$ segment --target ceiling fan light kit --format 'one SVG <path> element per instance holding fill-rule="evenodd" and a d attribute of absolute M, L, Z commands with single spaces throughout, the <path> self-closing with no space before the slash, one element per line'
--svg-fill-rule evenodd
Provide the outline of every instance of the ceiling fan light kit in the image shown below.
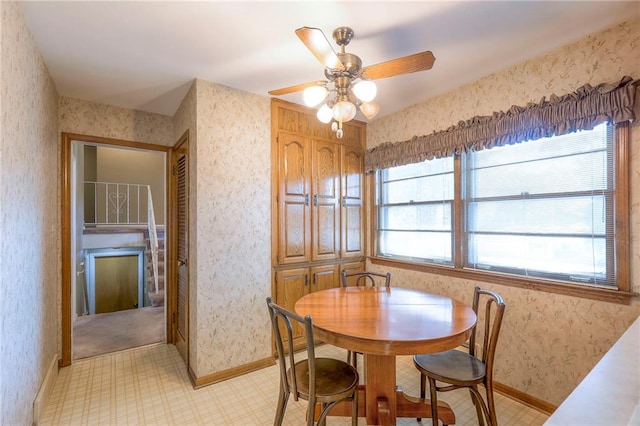
<path fill-rule="evenodd" d="M 326 125 L 334 120 L 331 126 L 338 139 L 343 137 L 342 124 L 353 119 L 359 109 L 366 118 L 371 120 L 379 113 L 380 105 L 374 101 L 377 92 L 377 86 L 372 80 L 431 69 L 435 60 L 433 54 L 427 51 L 362 68 L 362 61 L 357 55 L 345 52 L 345 47 L 355 35 L 350 27 L 340 27 L 333 31 L 333 39 L 340 48 L 340 54 L 335 52 L 323 32 L 319 28 L 301 27 L 294 32 L 325 68 L 324 73 L 327 80 L 307 83 L 271 91 L 271 95 L 278 96 L 303 90 L 303 99 L 305 104 L 311 108 L 323 104 L 317 111 L 317 118 Z"/>

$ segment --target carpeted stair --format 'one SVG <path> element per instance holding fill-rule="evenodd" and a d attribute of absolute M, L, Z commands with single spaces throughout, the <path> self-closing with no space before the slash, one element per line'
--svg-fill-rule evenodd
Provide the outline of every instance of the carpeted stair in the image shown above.
<path fill-rule="evenodd" d="M 149 234 L 149 230 L 145 230 L 144 235 L 146 246 L 146 260 L 148 296 L 151 301 L 153 307 L 164 306 L 165 282 L 165 233 L 164 226 L 157 226 L 156 230 L 158 239 L 158 291 L 156 292 L 153 274 L 153 266 Z"/>

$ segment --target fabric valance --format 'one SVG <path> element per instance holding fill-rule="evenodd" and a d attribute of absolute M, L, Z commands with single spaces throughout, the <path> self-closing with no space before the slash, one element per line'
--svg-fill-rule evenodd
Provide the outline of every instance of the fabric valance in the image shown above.
<path fill-rule="evenodd" d="M 634 107 L 636 88 L 640 82 L 626 75 L 617 85 L 604 83 L 593 87 L 587 83 L 574 92 L 561 96 L 552 95 L 548 100 L 544 97 L 538 104 L 531 103 L 525 107 L 513 106 L 507 111 L 496 112 L 489 116 L 477 116 L 452 126 L 445 130 L 399 142 L 386 142 L 367 151 L 365 155 L 365 172 L 371 172 L 378 169 L 419 162 L 429 159 L 445 157 L 457 153 L 510 144 L 592 128 L 605 121 L 616 123 L 634 119 Z"/>

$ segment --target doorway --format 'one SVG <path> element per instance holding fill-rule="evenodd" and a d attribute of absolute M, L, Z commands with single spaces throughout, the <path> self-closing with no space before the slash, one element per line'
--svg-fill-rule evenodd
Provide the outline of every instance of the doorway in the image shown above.
<path fill-rule="evenodd" d="M 62 355 L 60 366 L 68 365 L 75 359 L 157 342 L 169 341 L 167 333 L 170 301 L 165 301 L 164 282 L 164 228 L 167 209 L 167 147 L 81 135 L 63 134 L 62 139 L 62 194 L 63 239 Z"/>

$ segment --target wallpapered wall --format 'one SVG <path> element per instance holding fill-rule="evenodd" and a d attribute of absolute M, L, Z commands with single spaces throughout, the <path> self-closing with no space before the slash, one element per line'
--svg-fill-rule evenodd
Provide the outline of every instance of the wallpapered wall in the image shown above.
<path fill-rule="evenodd" d="M 170 146 L 175 143 L 172 117 L 133 110 L 76 99 L 64 97 L 59 98 L 59 132 L 74 133 L 108 138 L 147 143 L 166 146 Z"/>
<path fill-rule="evenodd" d="M 1 21 L 1 90 L 0 94 L 2 114 L 0 148 L 0 263 L 0 320 L 3 343 L 0 347 L 0 424 L 32 424 L 32 404 L 48 369 L 58 357 L 59 351 L 59 245 L 58 178 L 57 93 L 33 39 L 16 4 L 2 1 L 0 5 Z"/>
<path fill-rule="evenodd" d="M 197 281 L 190 280 L 190 285 L 197 287 L 195 330 L 197 335 L 195 364 L 190 365 L 198 377 L 270 357 L 270 331 L 265 306 L 265 297 L 271 292 L 270 277 L 271 225 L 270 220 L 270 103 L 268 98 L 243 92 L 209 82 L 197 80 L 197 120 L 196 175 L 197 257 L 195 261 Z"/>
<path fill-rule="evenodd" d="M 189 205 L 188 220 L 188 259 L 197 259 L 197 242 L 198 236 L 196 230 L 197 216 L 195 190 L 197 183 L 196 167 L 197 159 L 195 154 L 197 143 L 197 132 L 196 84 L 195 80 L 174 115 L 174 140 L 178 141 L 185 131 L 189 131 L 188 152 L 188 201 Z M 196 365 L 196 357 L 195 344 L 197 340 L 197 330 L 195 326 L 197 317 L 197 286 L 191 285 L 189 289 L 188 300 L 189 307 L 188 312 L 188 331 L 189 337 L 188 346 L 189 366 Z M 197 282 L 197 273 L 194 262 L 188 261 L 188 276 L 190 281 Z"/>
<path fill-rule="evenodd" d="M 496 381 L 558 406 L 640 313 L 640 302 L 637 298 L 628 306 L 503 286 L 480 283 L 485 287 L 498 291 L 506 300 L 507 308 L 497 354 Z M 399 141 L 445 129 L 461 120 L 506 109 L 513 105 L 525 105 L 552 94 L 562 95 L 571 92 L 586 83 L 617 82 L 625 75 L 640 79 L 640 20 L 636 19 L 492 75 L 426 102 L 368 124 L 368 149 L 386 141 Z M 640 155 L 640 129 L 637 119 L 632 128 L 631 213 L 632 291 L 640 292 Z M 394 282 L 445 294 L 470 303 L 475 282 L 393 268 Z M 640 120 L 640 110 L 636 114 Z"/>

